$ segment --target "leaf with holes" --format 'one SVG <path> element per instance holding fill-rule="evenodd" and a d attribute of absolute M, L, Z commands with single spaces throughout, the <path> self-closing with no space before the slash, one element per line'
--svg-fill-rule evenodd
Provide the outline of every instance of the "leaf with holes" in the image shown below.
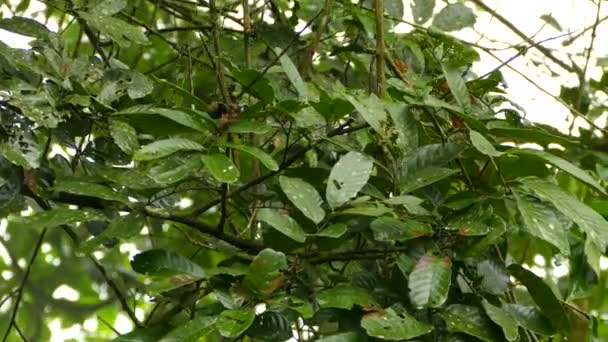
<path fill-rule="evenodd" d="M 608 244 L 608 222 L 596 212 L 573 196 L 569 194 L 557 186 L 544 180 L 536 178 L 527 178 L 521 180 L 526 187 L 543 199 L 551 203 L 561 212 L 577 224 L 588 236 L 591 239 L 604 249 Z"/>
<path fill-rule="evenodd" d="M 253 322 L 256 316 L 254 308 L 250 307 L 251 308 L 242 308 L 222 311 L 218 318 L 215 326 L 222 336 L 228 338 L 237 338 L 245 332 Z"/>
<path fill-rule="evenodd" d="M 364 315 L 361 321 L 361 327 L 365 329 L 368 335 L 374 337 L 384 340 L 408 340 L 423 335 L 427 334 L 433 330 L 433 326 L 427 323 L 420 322 L 405 312 L 400 314 L 396 313 L 393 309 L 389 308 L 384 311 L 374 312 Z"/>
<path fill-rule="evenodd" d="M 306 235 L 304 231 L 298 223 L 294 219 L 287 215 L 282 213 L 275 209 L 267 208 L 263 208 L 258 211 L 257 219 L 268 224 L 278 231 L 287 236 L 295 241 L 300 243 L 304 243 L 306 239 Z"/>
<path fill-rule="evenodd" d="M 138 27 L 130 24 L 118 18 L 107 16 L 101 16 L 80 11 L 77 11 L 78 15 L 82 18 L 87 21 L 88 24 L 95 28 L 122 47 L 125 48 L 131 47 L 132 43 L 139 45 L 145 45 L 149 44 L 149 40 L 143 31 Z"/>
<path fill-rule="evenodd" d="M 449 4 L 440 11 L 434 18 L 432 25 L 437 28 L 444 31 L 456 31 L 464 28 L 473 26 L 476 21 L 476 16 L 470 8 L 461 3 L 452 3 L 454 4 Z"/>
<path fill-rule="evenodd" d="M 223 183 L 232 183 L 237 182 L 240 176 L 240 170 L 235 166 L 231 159 L 224 154 L 216 153 L 217 154 L 206 155 L 202 156 L 202 160 L 206 167 L 209 172 L 214 178 Z"/>
<path fill-rule="evenodd" d="M 131 155 L 140 148 L 138 140 L 137 131 L 131 126 L 127 123 L 123 121 L 117 120 L 110 120 L 110 133 L 114 141 L 119 148 L 124 152 Z"/>
<path fill-rule="evenodd" d="M 568 239 L 568 232 L 565 226 L 561 223 L 554 210 L 546 204 L 526 198 L 524 194 L 520 194 L 516 191 L 513 191 L 513 195 L 516 201 L 519 212 L 526 229 L 530 234 L 538 238 L 551 244 L 560 250 L 561 253 L 567 256 L 570 255 L 570 247 Z"/>
<path fill-rule="evenodd" d="M 414 0 L 412 5 L 411 3 L 412 16 L 417 24 L 423 24 L 429 20 L 432 16 L 434 11 L 435 5 L 435 0 Z"/>
<path fill-rule="evenodd" d="M 441 314 L 441 316 L 447 324 L 447 327 L 450 332 L 458 332 L 473 336 L 481 340 L 491 342 L 500 340 L 493 331 L 492 323 L 485 317 L 478 307 L 460 304 L 454 304 L 447 307 Z"/>
<path fill-rule="evenodd" d="M 373 167 L 373 160 L 369 157 L 363 154 L 356 152 L 350 152 L 341 157 L 331 170 L 328 180 L 326 191 L 326 197 L 329 204 L 333 209 L 340 207 L 357 194 L 367 182 L 371 174 Z"/>
<path fill-rule="evenodd" d="M 317 297 L 317 301 L 322 308 L 337 308 L 349 310 L 353 308 L 356 305 L 362 307 L 373 307 L 377 305 L 376 302 L 369 292 L 362 288 L 345 285 L 338 285 L 338 286 L 324 290 L 318 293 Z"/>
<path fill-rule="evenodd" d="M 198 143 L 189 139 L 181 138 L 171 138 L 169 139 L 159 140 L 146 145 L 134 153 L 133 158 L 138 161 L 147 161 L 165 157 L 180 151 L 204 151 L 205 147 Z"/>
<path fill-rule="evenodd" d="M 314 187 L 300 178 L 294 178 L 283 176 L 279 176 L 279 183 L 281 188 L 289 200 L 308 218 L 317 224 L 322 221 L 325 216 L 325 213 L 321 206 L 323 202 L 322 198 Z"/>
<path fill-rule="evenodd" d="M 374 234 L 374 238 L 378 241 L 403 241 L 417 238 L 421 236 L 430 235 L 432 232 L 432 228 L 427 224 L 410 219 L 402 220 L 390 217 L 381 217 L 376 219 L 370 224 L 370 228 Z"/>
<path fill-rule="evenodd" d="M 21 35 L 43 39 L 47 39 L 52 32 L 44 25 L 33 19 L 24 17 L 17 16 L 13 16 L 9 18 L 5 18 L 0 20 L 0 29 L 16 33 Z"/>
<path fill-rule="evenodd" d="M 441 306 L 446 301 L 451 281 L 452 268 L 452 263 L 450 259 L 446 257 L 439 257 L 427 254 L 419 259 L 409 276 L 409 295 L 412 302 L 417 308 L 436 308 Z"/>

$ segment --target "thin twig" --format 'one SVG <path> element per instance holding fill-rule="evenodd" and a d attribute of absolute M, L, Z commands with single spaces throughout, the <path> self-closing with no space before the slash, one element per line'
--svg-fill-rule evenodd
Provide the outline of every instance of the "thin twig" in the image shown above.
<path fill-rule="evenodd" d="M 108 285 L 113 291 L 117 297 L 121 305 L 122 309 L 126 312 L 130 319 L 136 327 L 140 328 L 142 325 L 136 316 L 134 312 L 130 307 L 125 297 L 120 290 L 118 286 L 111 278 L 101 263 L 95 258 L 91 255 L 90 259 L 94 264 Z"/>
<path fill-rule="evenodd" d="M 24 289 L 33 265 L 40 250 L 41 245 L 48 230 L 48 228 L 44 228 L 39 236 L 31 257 L 28 264 L 19 287 L 15 301 L 12 311 L 10 320 L 3 338 L 2 342 L 6 342 L 10 334 L 11 328 L 15 325 L 17 313 L 19 308 L 20 303 L 23 297 Z"/>
<path fill-rule="evenodd" d="M 535 48 L 552 61 L 567 71 L 576 73 L 580 73 L 579 68 L 575 65 L 569 65 L 565 63 L 554 55 L 549 49 L 541 45 L 534 45 L 534 41 L 520 30 L 516 26 L 503 16 L 491 8 L 487 5 L 481 0 L 470 0 L 485 11 L 489 13 L 497 19 L 504 25 L 527 43 Z"/>
<path fill-rule="evenodd" d="M 384 30 L 384 4 L 383 0 L 375 0 L 375 13 L 376 35 L 376 95 L 381 98 L 384 96 L 385 82 L 385 76 L 384 72 L 385 66 L 385 53 Z"/>
<path fill-rule="evenodd" d="M 314 17 L 309 20 L 306 24 L 295 36 L 280 53 L 276 55 L 275 59 L 268 65 L 246 86 L 245 86 L 237 97 L 240 98 L 256 84 L 256 82 L 263 78 L 268 71 L 279 61 L 282 56 L 286 54 L 290 47 L 296 43 L 303 32 L 319 18 L 323 12 L 321 9 Z"/>

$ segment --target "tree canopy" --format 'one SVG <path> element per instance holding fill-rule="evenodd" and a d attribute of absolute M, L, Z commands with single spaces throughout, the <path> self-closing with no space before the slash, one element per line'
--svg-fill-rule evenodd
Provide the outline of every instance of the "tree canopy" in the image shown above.
<path fill-rule="evenodd" d="M 582 61 L 561 59 L 480 0 L 446 2 L 381 0 L 216 1 L 164 0 L 45 0 L 37 21 L 27 14 L 30 0 L 4 4 L 0 28 L 32 39 L 31 49 L 19 49 L 0 41 L 0 272 L 0 332 L 6 341 L 41 341 L 51 339 L 51 321 L 65 328 L 79 324 L 86 340 L 143 341 L 365 341 L 388 340 L 446 341 L 582 341 L 608 338 L 606 286 L 607 272 L 599 265 L 608 245 L 607 152 L 606 128 L 593 122 L 604 113 L 608 77 L 593 79 L 586 74 L 600 17 L 583 33 L 592 35 Z M 587 125 L 573 135 L 525 119 L 524 109 L 510 98 L 501 73 L 510 61 L 481 76 L 471 66 L 493 49 L 457 38 L 451 33 L 476 25 L 476 11 L 485 11 L 524 41 L 511 47 L 517 59 L 533 49 L 543 57 L 542 64 L 578 77 L 579 85 L 563 88 L 556 100 Z M 569 271 L 559 276 L 553 271 L 565 264 Z M 560 27 L 549 15 L 543 20 Z"/>

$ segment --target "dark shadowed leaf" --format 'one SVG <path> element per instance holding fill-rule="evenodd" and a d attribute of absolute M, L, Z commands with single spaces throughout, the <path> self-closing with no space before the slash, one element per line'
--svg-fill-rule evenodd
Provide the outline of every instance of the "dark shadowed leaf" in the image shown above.
<path fill-rule="evenodd" d="M 141 274 L 160 276 L 183 275 L 188 275 L 199 278 L 202 278 L 206 276 L 205 272 L 200 266 L 189 259 L 181 255 L 171 251 L 160 249 L 154 249 L 145 251 L 134 256 L 131 262 L 132 269 Z"/>
<path fill-rule="evenodd" d="M 448 307 L 441 313 L 441 317 L 445 320 L 447 327 L 450 332 L 460 332 L 477 338 L 484 341 L 499 341 L 488 318 L 484 316 L 480 309 L 478 307 L 460 304 L 453 304 Z"/>
<path fill-rule="evenodd" d="M 482 305 L 486 313 L 491 320 L 502 328 L 505 337 L 507 341 L 515 341 L 519 338 L 518 323 L 516 319 L 507 311 L 490 303 L 486 300 L 482 300 Z"/>
<path fill-rule="evenodd" d="M 33 19 L 17 16 L 13 16 L 10 18 L 5 18 L 0 20 L 0 29 L 2 29 L 16 33 L 21 35 L 43 39 L 47 39 L 52 32 L 44 25 L 40 23 Z"/>
<path fill-rule="evenodd" d="M 541 310 L 549 319 L 554 328 L 558 330 L 567 330 L 569 325 L 568 319 L 562 306 L 551 288 L 540 278 L 530 271 L 525 269 L 519 265 L 513 264 L 508 267 L 509 272 L 518 280 L 525 285 L 532 298 Z"/>

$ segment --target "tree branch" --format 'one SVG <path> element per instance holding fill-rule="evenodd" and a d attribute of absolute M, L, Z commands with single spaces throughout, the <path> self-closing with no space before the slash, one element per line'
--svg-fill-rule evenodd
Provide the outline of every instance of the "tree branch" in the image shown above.
<path fill-rule="evenodd" d="M 376 95 L 381 98 L 384 96 L 385 80 L 384 70 L 385 68 L 385 54 L 384 31 L 384 4 L 383 0 L 375 0 L 376 45 Z"/>

